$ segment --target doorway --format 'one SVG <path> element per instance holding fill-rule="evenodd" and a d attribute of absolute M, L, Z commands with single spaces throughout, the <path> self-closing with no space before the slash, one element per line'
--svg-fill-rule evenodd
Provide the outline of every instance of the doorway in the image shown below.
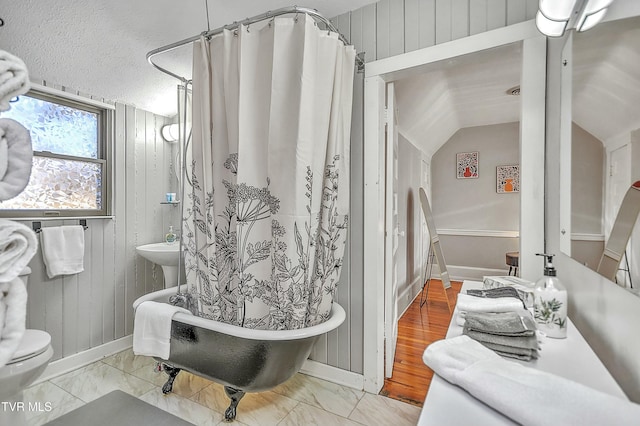
<path fill-rule="evenodd" d="M 384 301 L 385 289 L 392 285 L 390 278 L 395 265 L 390 257 L 385 258 L 385 235 L 393 235 L 393 230 L 385 218 L 385 205 L 388 173 L 395 173 L 387 166 L 385 144 L 385 112 L 386 84 L 435 70 L 445 62 L 460 60 L 465 55 L 514 43 L 522 43 L 522 61 L 521 88 L 527 90 L 527 95 L 521 97 L 520 159 L 527 158 L 527 163 L 521 166 L 522 199 L 520 245 L 521 252 L 532 253 L 544 249 L 543 195 L 544 187 L 538 184 L 544 180 L 544 120 L 545 60 L 546 48 L 545 39 L 536 32 L 534 27 L 522 26 L 517 29 L 509 28 L 496 30 L 489 33 L 447 43 L 396 57 L 373 62 L 367 65 L 365 80 L 365 213 L 364 222 L 365 230 L 364 255 L 369 266 L 365 268 L 365 318 L 364 364 L 365 390 L 376 393 L 381 389 L 384 379 L 385 305 Z M 521 263 L 522 275 L 533 274 L 533 269 L 528 260 Z"/>

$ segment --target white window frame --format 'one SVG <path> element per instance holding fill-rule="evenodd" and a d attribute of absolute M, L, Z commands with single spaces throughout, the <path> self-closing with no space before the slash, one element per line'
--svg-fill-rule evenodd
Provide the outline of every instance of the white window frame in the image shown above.
<path fill-rule="evenodd" d="M 97 158 L 82 157 L 53 153 L 46 151 L 34 151 L 34 156 L 59 159 L 80 161 L 100 164 L 102 168 L 101 197 L 101 209 L 12 209 L 0 210 L 0 217 L 21 219 L 28 218 L 44 218 L 49 217 L 58 218 L 97 217 L 110 216 L 112 211 L 112 161 L 114 106 L 106 103 L 67 92 L 32 83 L 31 89 L 26 95 L 31 97 L 99 114 L 98 127 L 98 137 Z"/>

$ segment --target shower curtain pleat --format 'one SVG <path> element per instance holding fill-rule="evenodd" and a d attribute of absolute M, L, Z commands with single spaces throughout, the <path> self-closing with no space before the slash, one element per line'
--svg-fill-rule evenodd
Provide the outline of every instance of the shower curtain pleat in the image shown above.
<path fill-rule="evenodd" d="M 295 329 L 317 324 L 328 318 L 344 255 L 349 199 L 349 143 L 355 50 L 342 45 L 336 34 L 318 29 L 311 17 L 277 18 L 261 28 L 240 27 L 237 32 L 226 31 L 210 40 L 203 39 L 194 47 L 193 82 L 193 140 L 192 187 L 185 203 L 184 237 L 187 284 L 201 316 L 250 328 Z"/>

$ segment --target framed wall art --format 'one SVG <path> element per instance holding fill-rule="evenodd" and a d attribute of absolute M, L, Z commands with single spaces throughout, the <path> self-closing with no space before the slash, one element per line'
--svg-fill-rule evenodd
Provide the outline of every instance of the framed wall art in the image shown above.
<path fill-rule="evenodd" d="M 496 173 L 497 193 L 510 193 L 519 192 L 520 186 L 519 165 L 502 165 L 496 167 Z"/>
<path fill-rule="evenodd" d="M 479 152 L 465 152 L 456 154 L 457 172 L 457 179 L 469 179 L 478 178 L 479 174 Z"/>

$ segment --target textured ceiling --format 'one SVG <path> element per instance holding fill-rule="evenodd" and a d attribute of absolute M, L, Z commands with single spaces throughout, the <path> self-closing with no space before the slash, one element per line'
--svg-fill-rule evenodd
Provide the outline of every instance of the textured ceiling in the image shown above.
<path fill-rule="evenodd" d="M 176 80 L 152 68 L 146 61 L 146 53 L 154 49 L 196 35 L 207 29 L 207 16 L 205 12 L 205 0 L 67 0 L 21 1 L 2 1 L 0 16 L 6 24 L 0 28 L 0 49 L 11 52 L 25 61 L 32 77 L 67 86 L 105 99 L 124 102 L 159 114 L 171 116 L 176 112 Z M 272 10 L 293 5 L 292 0 L 208 0 L 210 28 L 215 28 Z M 375 0 L 306 0 L 304 6 L 316 9 L 328 18 L 356 9 Z M 164 56 L 158 62 L 181 74 L 190 75 L 190 49 L 181 49 Z"/>

